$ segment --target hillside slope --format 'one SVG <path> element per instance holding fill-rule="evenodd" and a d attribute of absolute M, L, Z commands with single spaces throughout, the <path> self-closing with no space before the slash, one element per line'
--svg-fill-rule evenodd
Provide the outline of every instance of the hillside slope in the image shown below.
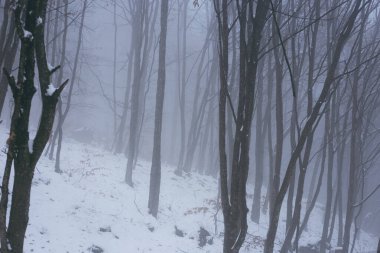
<path fill-rule="evenodd" d="M 26 252 L 51 253 L 101 252 L 112 253 L 135 252 L 185 252 L 189 253 L 206 252 L 222 253 L 222 244 L 223 220 L 221 211 L 217 207 L 218 183 L 216 179 L 196 174 L 179 177 L 174 174 L 173 168 L 163 165 L 159 216 L 158 221 L 147 214 L 150 164 L 140 160 L 134 172 L 134 189 L 123 183 L 126 161 L 123 155 L 114 155 L 105 150 L 73 141 L 68 139 L 63 145 L 62 164 L 63 174 L 55 174 L 53 162 L 44 157 L 38 164 L 33 185 L 30 218 L 26 241 Z M 262 216 L 262 224 L 249 223 L 249 233 L 242 252 L 262 252 L 262 245 L 267 229 L 268 216 Z M 318 241 L 321 232 L 323 210 L 316 208 L 312 223 L 302 237 L 301 244 Z M 357 253 L 376 248 L 376 239 L 362 232 L 360 238 L 356 245 Z M 211 235 L 204 247 L 199 247 L 198 236 L 201 227 L 207 230 Z M 284 237 L 284 219 L 281 221 L 278 234 L 279 239 Z M 5 143 L 6 133 L 5 129 L 0 129 L 0 143 Z M 6 155 L 0 152 L 1 176 Z M 248 199 L 249 206 L 252 200 Z M 183 237 L 179 236 L 182 230 Z M 282 242 L 277 240 L 278 245 Z"/>

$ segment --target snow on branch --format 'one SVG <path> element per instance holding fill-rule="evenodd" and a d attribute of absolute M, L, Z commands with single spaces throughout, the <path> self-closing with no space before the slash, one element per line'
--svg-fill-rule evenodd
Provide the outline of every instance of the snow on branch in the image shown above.
<path fill-rule="evenodd" d="M 49 70 L 50 74 L 51 75 L 52 75 L 58 70 L 62 67 L 59 65 L 55 67 L 53 67 L 50 65 L 48 65 Z"/>

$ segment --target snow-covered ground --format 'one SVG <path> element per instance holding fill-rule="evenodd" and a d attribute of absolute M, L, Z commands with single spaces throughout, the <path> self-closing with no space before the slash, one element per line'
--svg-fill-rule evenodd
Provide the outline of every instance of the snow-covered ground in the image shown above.
<path fill-rule="evenodd" d="M 216 205 L 218 190 L 218 181 L 211 177 L 194 174 L 179 177 L 174 174 L 173 168 L 163 165 L 159 215 L 157 220 L 147 214 L 150 162 L 139 161 L 133 175 L 135 186 L 131 188 L 123 182 L 127 159 L 122 155 L 115 155 L 93 145 L 86 145 L 67 138 L 63 145 L 62 164 L 63 174 L 54 173 L 54 162 L 44 157 L 38 163 L 33 185 L 29 224 L 25 243 L 25 252 L 43 253 L 47 252 L 62 253 L 90 252 L 98 247 L 106 253 L 145 252 L 169 253 L 180 252 L 194 253 L 201 252 L 222 252 L 222 240 L 223 224 L 222 214 Z M 250 222 L 247 242 L 241 252 L 262 252 L 263 239 L 266 234 L 268 216 L 262 216 L 262 223 L 258 225 Z M 317 207 L 311 216 L 313 220 L 308 231 L 303 234 L 301 244 L 318 241 L 321 232 L 323 210 Z M 375 249 L 376 239 L 362 232 L 355 252 L 362 252 Z M 213 236 L 212 244 L 208 244 L 202 248 L 198 246 L 198 232 L 202 226 Z M 4 147 L 8 131 L 0 127 L 0 144 Z M 283 239 L 285 228 L 284 219 L 281 219 L 278 236 Z M 1 176 L 4 168 L 5 154 L 0 152 Z M 183 238 L 175 234 L 176 228 L 184 232 Z M 248 204 L 251 204 L 252 199 L 248 199 Z M 282 242 L 277 240 L 277 246 Z"/>

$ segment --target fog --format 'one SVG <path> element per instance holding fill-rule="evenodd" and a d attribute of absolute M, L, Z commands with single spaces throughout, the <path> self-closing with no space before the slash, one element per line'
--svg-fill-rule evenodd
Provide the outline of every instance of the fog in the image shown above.
<path fill-rule="evenodd" d="M 0 120 L 2 195 L 0 203 L 0 232 L 1 250 L 6 253 L 39 252 L 306 252 L 380 252 L 380 220 L 380 151 L 379 14 L 377 1 L 222 0 L 26 0 L 22 1 L 0 0 Z"/>

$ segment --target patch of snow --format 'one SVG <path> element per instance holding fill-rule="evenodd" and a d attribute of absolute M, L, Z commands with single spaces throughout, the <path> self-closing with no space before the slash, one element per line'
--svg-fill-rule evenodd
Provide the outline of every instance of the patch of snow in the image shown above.
<path fill-rule="evenodd" d="M 29 153 L 33 154 L 31 153 L 33 153 L 33 149 L 34 139 L 29 139 L 28 145 L 29 151 Z"/>
<path fill-rule="evenodd" d="M 49 71 L 52 71 L 54 68 L 50 63 L 47 63 Z"/>
<path fill-rule="evenodd" d="M 43 22 L 42 18 L 40 17 L 38 17 L 36 21 L 36 25 L 38 26 L 42 24 Z"/>
<path fill-rule="evenodd" d="M 24 38 L 29 39 L 31 39 L 29 40 L 33 39 L 33 36 L 31 32 L 27 30 L 24 29 L 23 31 L 24 35 L 23 34 Z"/>
<path fill-rule="evenodd" d="M 55 88 L 53 84 L 49 84 L 48 89 L 47 87 L 45 95 L 48 96 L 52 96 L 57 89 Z"/>

